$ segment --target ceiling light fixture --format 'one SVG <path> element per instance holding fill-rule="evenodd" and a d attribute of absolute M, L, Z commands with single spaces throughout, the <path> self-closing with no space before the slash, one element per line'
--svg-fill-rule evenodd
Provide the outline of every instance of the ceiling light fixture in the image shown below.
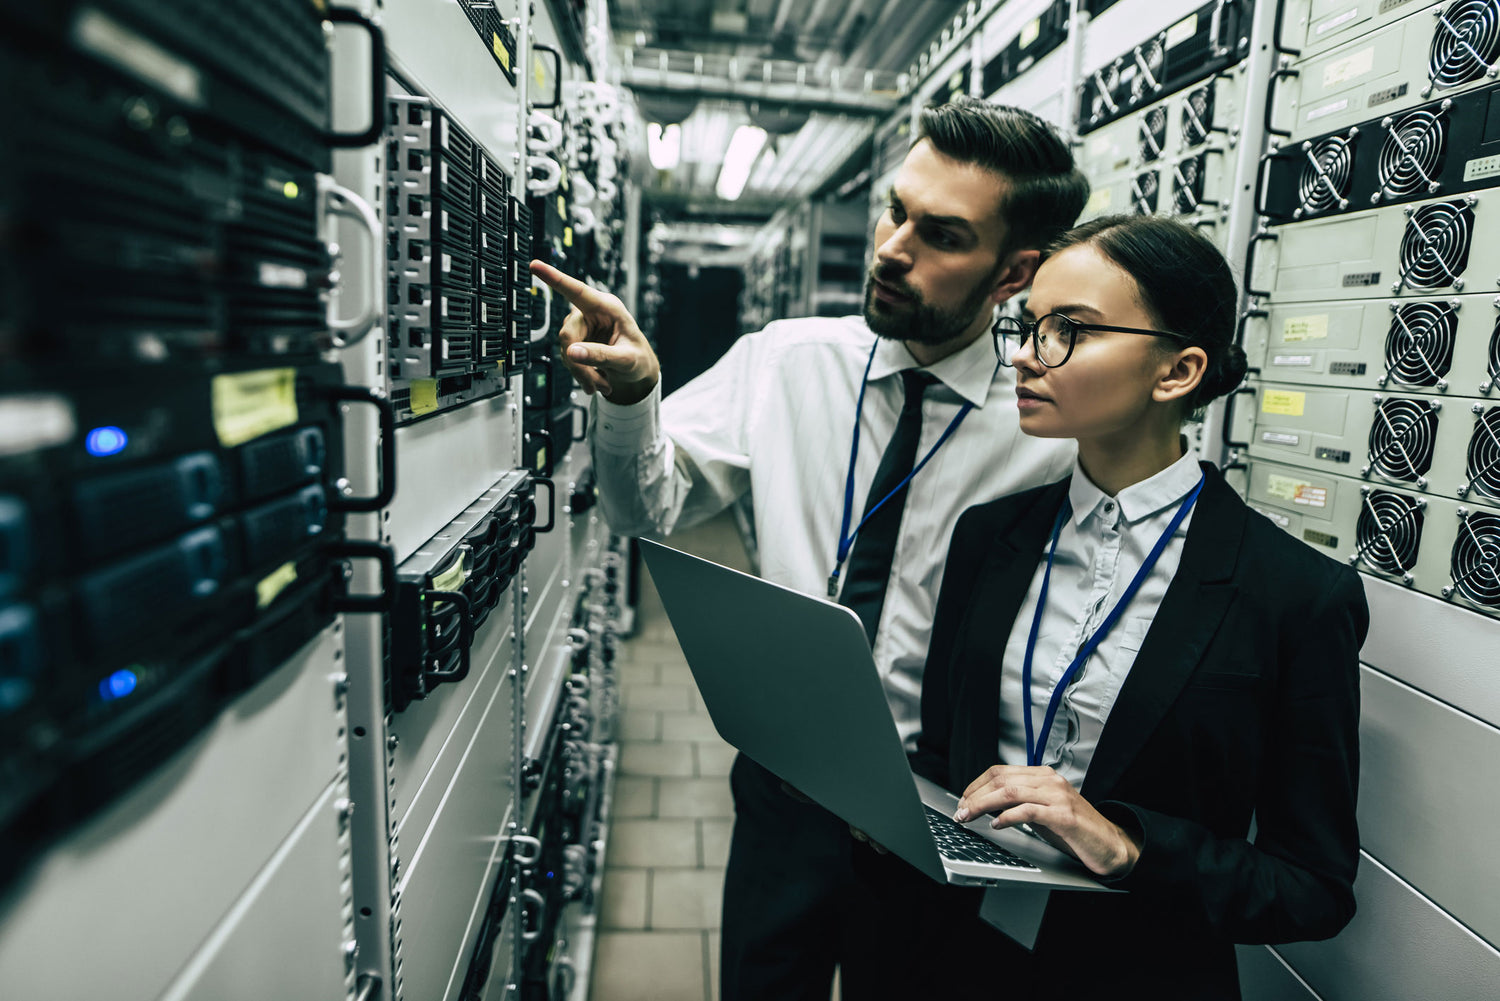
<path fill-rule="evenodd" d="M 651 163 L 657 170 L 671 170 L 679 164 L 681 152 L 681 127 L 676 123 L 665 126 L 653 122 L 647 125 L 648 150 Z"/>
<path fill-rule="evenodd" d="M 756 126 L 742 125 L 736 129 L 729 143 L 716 185 L 716 192 L 720 198 L 731 201 L 739 198 L 748 180 L 751 169 L 767 140 L 767 131 Z"/>

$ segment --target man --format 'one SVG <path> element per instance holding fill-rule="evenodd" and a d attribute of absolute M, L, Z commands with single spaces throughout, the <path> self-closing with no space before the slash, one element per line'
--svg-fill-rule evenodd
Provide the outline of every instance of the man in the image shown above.
<path fill-rule="evenodd" d="M 665 400 L 660 400 L 658 359 L 621 303 L 537 262 L 532 271 L 575 306 L 562 331 L 563 359 L 593 401 L 589 433 L 603 512 L 616 533 L 665 534 L 719 512 L 748 491 L 752 495 L 762 576 L 805 592 L 836 595 L 864 620 L 897 724 L 911 747 L 918 726 L 922 670 L 949 537 L 958 515 L 974 504 L 1059 479 L 1072 467 L 1071 445 L 1020 435 L 1011 369 L 998 365 L 988 332 L 994 308 L 1030 285 L 1043 245 L 1074 222 L 1089 193 L 1067 147 L 1045 123 L 1027 112 L 964 99 L 922 112 L 919 133 L 893 183 L 887 211 L 878 222 L 862 317 L 785 319 L 739 339 L 716 365 Z M 834 966 L 841 965 L 844 998 L 880 996 L 882 957 L 868 949 L 868 912 L 879 905 L 854 876 L 849 828 L 741 755 L 731 777 L 737 813 L 726 877 L 722 934 L 721 993 L 725 1001 L 828 999 Z"/>

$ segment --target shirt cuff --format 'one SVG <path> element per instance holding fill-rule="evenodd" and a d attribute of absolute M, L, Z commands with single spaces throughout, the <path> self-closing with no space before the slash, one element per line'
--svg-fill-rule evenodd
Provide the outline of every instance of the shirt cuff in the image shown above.
<path fill-rule="evenodd" d="M 637 403 L 625 405 L 612 403 L 596 393 L 591 400 L 593 445 L 603 452 L 624 455 L 632 455 L 648 450 L 660 436 L 661 387 L 659 380 L 647 397 Z"/>

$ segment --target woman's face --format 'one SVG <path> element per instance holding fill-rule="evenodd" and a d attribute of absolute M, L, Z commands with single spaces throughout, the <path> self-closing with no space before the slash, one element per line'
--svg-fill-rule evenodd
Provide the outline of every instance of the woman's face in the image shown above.
<path fill-rule="evenodd" d="M 1130 333 L 1078 331 L 1072 355 L 1060 368 L 1046 368 L 1037 360 L 1029 337 L 1014 355 L 1021 429 L 1030 436 L 1087 439 L 1107 436 L 1137 426 L 1154 403 L 1153 395 L 1161 378 L 1171 371 L 1176 356 L 1161 350 L 1159 338 Z M 1054 254 L 1038 268 L 1024 315 L 1028 323 L 1049 313 L 1061 313 L 1080 323 L 1104 324 L 1149 330 L 1160 328 L 1139 300 L 1135 279 L 1089 244 L 1081 244 Z"/>

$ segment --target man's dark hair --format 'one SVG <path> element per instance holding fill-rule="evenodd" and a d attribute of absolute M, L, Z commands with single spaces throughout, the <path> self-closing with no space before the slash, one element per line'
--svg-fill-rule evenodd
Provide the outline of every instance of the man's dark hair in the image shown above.
<path fill-rule="evenodd" d="M 1189 413 L 1236 389 L 1247 372 L 1247 357 L 1235 341 L 1238 301 L 1234 276 L 1221 251 L 1196 228 L 1162 216 L 1114 215 L 1093 219 L 1061 235 L 1047 247 L 1047 256 L 1082 244 L 1090 244 L 1134 280 L 1141 304 L 1160 329 L 1181 335 L 1185 341 L 1170 344 L 1174 349 L 1185 343 L 1203 348 L 1209 361 L 1200 384 L 1185 403 Z"/>
<path fill-rule="evenodd" d="M 920 115 L 916 143 L 926 139 L 942 154 L 958 161 L 973 164 L 1003 176 L 1009 182 L 999 208 L 1008 229 L 1001 256 L 1026 248 L 1042 249 L 1074 223 L 1086 203 L 1090 189 L 1088 181 L 1077 168 L 1068 145 L 1047 122 L 1026 110 L 961 96 L 945 104 L 924 109 Z"/>

